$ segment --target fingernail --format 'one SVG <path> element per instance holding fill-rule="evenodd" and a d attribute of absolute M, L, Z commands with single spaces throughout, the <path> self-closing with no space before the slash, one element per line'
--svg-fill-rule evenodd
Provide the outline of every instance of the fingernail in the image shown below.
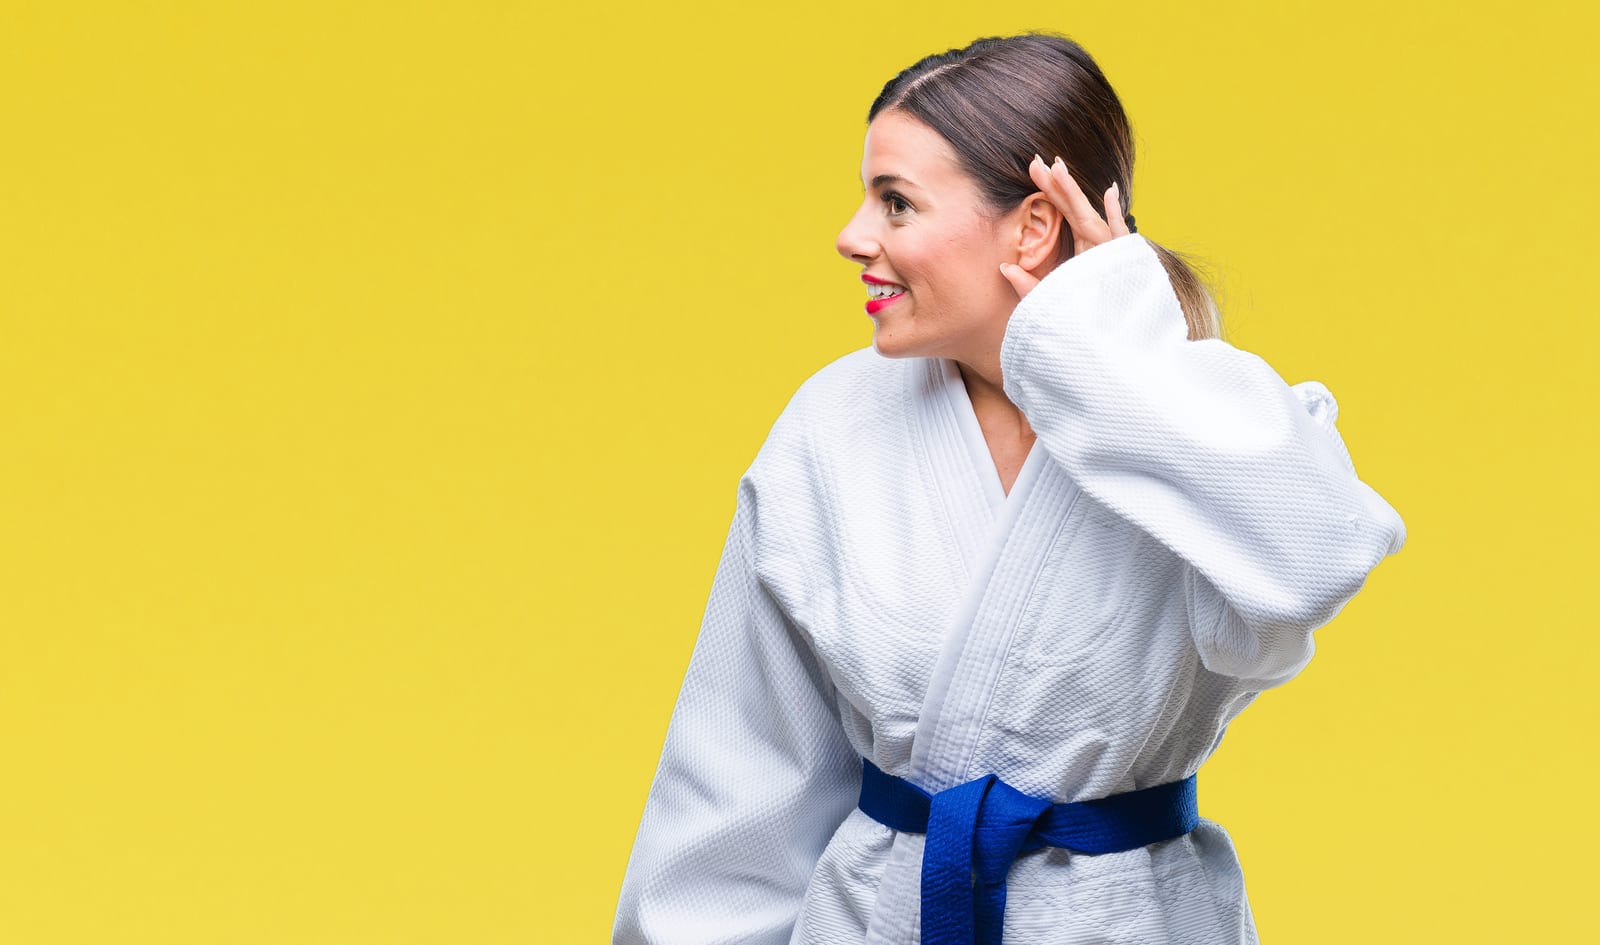
<path fill-rule="evenodd" d="M 1057 155 L 1054 162 L 1055 164 L 1060 166 L 1065 167 L 1064 163 L 1061 157 Z"/>
<path fill-rule="evenodd" d="M 1042 158 L 1038 153 L 1035 153 L 1034 158 L 1039 164 L 1044 165 L 1045 163 Z"/>

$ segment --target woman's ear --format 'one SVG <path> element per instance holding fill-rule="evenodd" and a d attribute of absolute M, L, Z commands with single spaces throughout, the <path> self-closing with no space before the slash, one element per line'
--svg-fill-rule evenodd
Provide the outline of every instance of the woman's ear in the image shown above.
<path fill-rule="evenodd" d="M 1041 267 L 1051 268 L 1059 262 L 1063 235 L 1066 229 L 1066 223 L 1059 209 L 1040 191 L 1025 198 L 1018 208 L 1018 234 L 1017 239 L 1018 265 L 1027 270 L 1035 270 Z"/>

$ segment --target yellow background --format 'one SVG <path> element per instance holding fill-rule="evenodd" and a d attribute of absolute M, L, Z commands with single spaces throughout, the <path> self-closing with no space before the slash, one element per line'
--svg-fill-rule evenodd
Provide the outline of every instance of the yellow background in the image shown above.
<path fill-rule="evenodd" d="M 93 4 L 2 0 L 0 31 L 0 943 L 557 943 L 606 941 L 623 869 L 744 470 L 791 392 L 817 367 L 871 341 L 859 282 L 832 242 L 858 200 L 864 113 L 884 81 L 923 54 L 1030 27 L 1062 30 L 1096 55 L 1132 114 L 1139 151 L 1132 206 L 1142 233 L 1211 265 L 1233 343 L 1264 356 L 1287 379 L 1327 383 L 1359 472 L 1405 516 L 1410 540 L 1325 631 L 1310 669 L 1248 710 L 1203 773 L 1203 810 L 1236 840 L 1266 943 L 1575 941 L 1593 934 L 1595 751 L 1595 374 L 1596 30 L 1552 4 L 975 4 L 667 5 L 343 2 Z"/>

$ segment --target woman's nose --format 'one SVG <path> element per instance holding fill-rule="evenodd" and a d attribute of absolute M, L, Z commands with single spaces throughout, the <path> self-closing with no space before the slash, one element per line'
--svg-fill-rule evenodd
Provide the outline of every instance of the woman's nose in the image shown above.
<path fill-rule="evenodd" d="M 841 230 L 836 241 L 836 249 L 841 256 L 856 262 L 868 262 L 876 256 L 879 250 L 876 243 L 870 236 L 860 218 L 859 209 Z"/>

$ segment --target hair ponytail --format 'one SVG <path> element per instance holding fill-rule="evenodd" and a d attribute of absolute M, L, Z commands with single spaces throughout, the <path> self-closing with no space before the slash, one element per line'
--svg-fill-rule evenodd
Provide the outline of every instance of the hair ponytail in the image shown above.
<path fill-rule="evenodd" d="M 1219 308 L 1207 284 L 1187 257 L 1165 246 L 1149 241 L 1167 272 L 1183 311 L 1188 327 L 1188 339 L 1223 338 L 1223 328 Z"/>

